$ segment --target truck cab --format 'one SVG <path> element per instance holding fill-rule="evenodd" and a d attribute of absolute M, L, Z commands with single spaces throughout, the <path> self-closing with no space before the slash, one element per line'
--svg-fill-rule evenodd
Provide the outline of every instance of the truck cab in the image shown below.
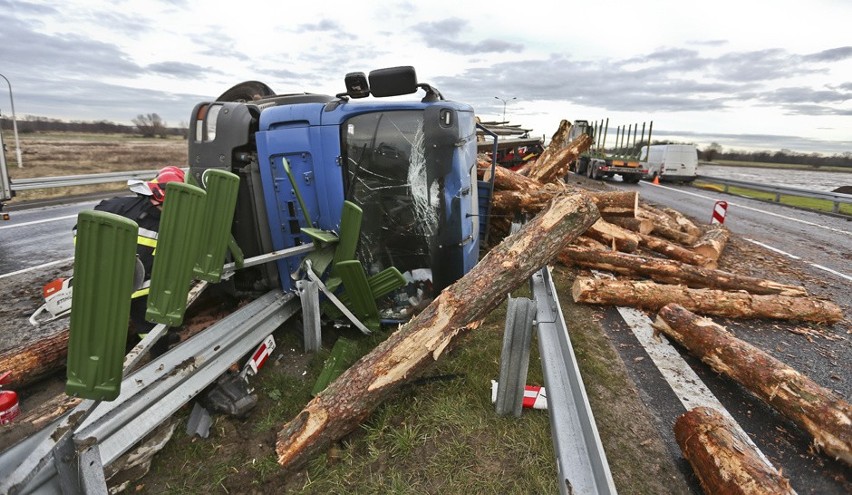
<path fill-rule="evenodd" d="M 445 100 L 436 89 L 416 83 L 413 67 L 374 70 L 368 78 L 360 73 L 346 75 L 347 92 L 333 96 L 308 93 L 277 95 L 260 83 L 243 83 L 243 88 L 255 93 L 235 96 L 234 88 L 215 101 L 200 103 L 193 110 L 189 139 L 190 172 L 200 184 L 206 169 L 219 168 L 236 173 L 241 179 L 232 235 L 248 257 L 312 242 L 302 229 L 312 227 L 339 233 L 344 199 L 363 209 L 357 256 L 369 276 L 395 266 L 411 283 L 401 291 L 419 292 L 417 299 L 429 299 L 470 270 L 479 259 L 479 233 L 476 164 L 477 146 L 474 110 L 470 105 Z M 286 290 L 294 289 L 292 274 L 300 269 L 301 257 L 278 260 L 276 270 L 262 267 L 240 271 L 236 283 L 248 289 L 278 286 Z M 387 96 L 415 93 L 420 88 L 427 93 L 421 100 L 383 100 Z"/>

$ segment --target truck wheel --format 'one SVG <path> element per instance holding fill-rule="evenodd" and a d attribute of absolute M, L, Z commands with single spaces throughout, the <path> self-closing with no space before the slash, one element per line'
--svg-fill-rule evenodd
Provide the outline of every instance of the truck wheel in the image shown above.
<path fill-rule="evenodd" d="M 635 175 L 630 175 L 622 176 L 623 180 L 623 182 L 628 183 L 635 184 L 639 182 L 641 178 L 641 175 L 637 175 L 633 174 Z"/>
<path fill-rule="evenodd" d="M 593 180 L 597 180 L 598 179 L 598 175 L 596 172 L 596 168 L 594 164 L 593 163 L 589 163 L 589 164 L 586 171 L 587 173 L 587 177 Z"/>

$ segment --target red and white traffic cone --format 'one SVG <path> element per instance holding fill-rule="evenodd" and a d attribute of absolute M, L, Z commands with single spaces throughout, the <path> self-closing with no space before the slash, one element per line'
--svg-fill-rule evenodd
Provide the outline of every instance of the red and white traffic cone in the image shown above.
<path fill-rule="evenodd" d="M 11 423 L 20 413 L 19 403 L 17 393 L 13 391 L 0 390 L 0 425 Z M 10 371 L 0 375 L 0 385 L 6 382 L 11 373 Z"/>
<path fill-rule="evenodd" d="M 725 201 L 717 201 L 714 206 L 710 224 L 723 224 L 725 219 L 728 203 Z"/>

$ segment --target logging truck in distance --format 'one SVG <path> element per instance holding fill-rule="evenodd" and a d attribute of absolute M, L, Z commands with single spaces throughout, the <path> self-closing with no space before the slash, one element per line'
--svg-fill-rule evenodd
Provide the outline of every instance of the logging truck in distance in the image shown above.
<path fill-rule="evenodd" d="M 639 159 L 637 144 L 645 140 L 645 123 L 642 124 L 642 131 L 637 142 L 639 125 L 619 126 L 616 131 L 616 144 L 611 148 L 607 149 L 606 144 L 608 125 L 608 120 L 589 125 L 586 120 L 577 120 L 569 133 L 569 140 L 573 139 L 581 133 L 591 134 L 594 144 L 571 165 L 571 170 L 578 175 L 584 175 L 594 180 L 620 175 L 624 182 L 633 183 L 638 183 L 648 172 Z M 648 130 L 647 140 L 650 141 L 652 121 Z"/>

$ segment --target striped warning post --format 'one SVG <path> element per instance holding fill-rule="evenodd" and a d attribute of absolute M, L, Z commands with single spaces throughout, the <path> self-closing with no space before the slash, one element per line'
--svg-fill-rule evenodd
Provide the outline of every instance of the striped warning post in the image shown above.
<path fill-rule="evenodd" d="M 728 203 L 725 201 L 717 201 L 714 206 L 714 207 L 710 224 L 723 224 L 725 219 Z"/>

